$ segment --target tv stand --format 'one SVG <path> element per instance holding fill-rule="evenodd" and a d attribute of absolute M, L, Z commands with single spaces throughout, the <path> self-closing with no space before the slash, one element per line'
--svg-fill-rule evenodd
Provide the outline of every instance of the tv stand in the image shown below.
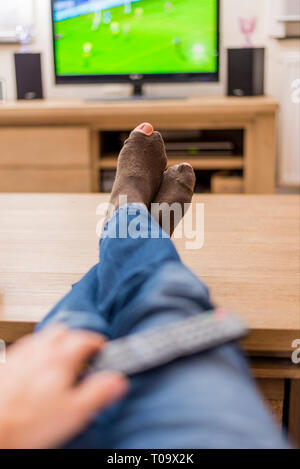
<path fill-rule="evenodd" d="M 182 97 L 172 96 L 168 97 L 164 96 L 147 96 L 143 94 L 143 83 L 139 82 L 134 82 L 133 85 L 133 93 L 129 98 L 125 98 L 125 100 L 146 101 L 150 101 L 171 100 L 178 100 L 187 99 L 187 97 Z"/>
<path fill-rule="evenodd" d="M 143 94 L 143 84 L 140 82 L 135 82 L 133 85 L 133 91 L 132 98 L 135 99 L 140 99 L 144 97 Z"/>
<path fill-rule="evenodd" d="M 115 97 L 111 96 L 109 97 L 93 98 L 89 98 L 85 101 L 90 102 L 120 102 L 124 101 L 128 102 L 133 101 L 152 101 L 173 100 L 171 101 L 177 100 L 181 101 L 187 99 L 187 96 L 182 97 L 174 96 L 149 96 L 143 94 L 143 84 L 140 82 L 133 82 L 133 92 L 131 95 L 122 97 L 119 96 Z"/>
<path fill-rule="evenodd" d="M 21 102 L 8 102 L 0 105 L 0 192 L 97 192 L 104 190 L 102 178 L 104 171 L 116 171 L 119 145 L 118 137 L 121 133 L 125 134 L 142 122 L 151 122 L 157 130 L 176 132 L 183 131 L 210 131 L 222 133 L 235 130 L 243 133 L 242 138 L 243 144 L 234 155 L 223 154 L 213 157 L 203 150 L 200 155 L 193 153 L 194 149 L 188 154 L 171 154 L 169 149 L 169 164 L 174 165 L 184 161 L 189 162 L 199 174 L 199 178 L 204 178 L 206 172 L 235 171 L 242 172 L 244 192 L 250 194 L 271 194 L 275 192 L 276 156 L 276 114 L 279 107 L 277 101 L 270 97 L 199 97 L 170 101 L 147 101 L 129 100 L 125 102 L 119 99 L 112 102 L 87 103 L 80 100 Z M 118 145 L 106 145 L 105 141 L 118 142 Z"/>

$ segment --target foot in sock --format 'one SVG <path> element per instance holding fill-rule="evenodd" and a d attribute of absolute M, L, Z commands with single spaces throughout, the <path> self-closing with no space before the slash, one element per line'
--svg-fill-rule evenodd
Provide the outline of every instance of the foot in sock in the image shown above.
<path fill-rule="evenodd" d="M 141 203 L 145 205 L 149 208 L 152 201 L 160 186 L 163 175 L 167 164 L 167 160 L 164 143 L 160 134 L 154 130 L 151 124 L 145 123 L 139 126 L 131 133 L 119 155 L 116 177 L 112 191 L 110 201 L 116 210 L 120 206 L 119 196 L 127 196 L 127 203 Z"/>
<path fill-rule="evenodd" d="M 188 163 L 178 164 L 167 169 L 164 173 L 161 185 L 157 194 L 153 202 L 157 204 L 168 204 L 162 207 L 153 215 L 157 220 L 165 231 L 171 236 L 187 210 L 192 199 L 196 180 L 193 168 Z M 179 204 L 181 207 L 181 211 L 175 213 L 168 208 L 175 203 Z"/>

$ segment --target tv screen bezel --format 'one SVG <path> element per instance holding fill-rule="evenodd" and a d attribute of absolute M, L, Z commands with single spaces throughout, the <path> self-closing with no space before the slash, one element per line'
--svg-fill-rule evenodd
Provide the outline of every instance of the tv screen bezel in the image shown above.
<path fill-rule="evenodd" d="M 220 0 L 216 0 L 217 4 L 217 71 L 208 73 L 172 73 L 150 74 L 140 74 L 136 72 L 132 72 L 132 74 L 119 74 L 75 75 L 57 75 L 57 69 L 56 46 L 55 34 L 54 5 L 55 0 L 51 0 L 52 35 L 53 54 L 55 81 L 56 84 L 87 84 L 110 83 L 144 84 L 147 83 L 163 83 L 174 82 L 178 83 L 185 82 L 219 82 L 220 74 Z"/>

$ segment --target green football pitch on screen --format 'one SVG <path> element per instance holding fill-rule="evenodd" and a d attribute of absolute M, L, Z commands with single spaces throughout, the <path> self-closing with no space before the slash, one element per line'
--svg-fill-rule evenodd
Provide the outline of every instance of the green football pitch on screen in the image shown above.
<path fill-rule="evenodd" d="M 60 75 L 138 74 L 183 73 L 213 73 L 217 71 L 217 0 L 141 0 L 134 2 L 124 1 L 121 6 L 113 7 L 55 22 L 56 73 Z"/>

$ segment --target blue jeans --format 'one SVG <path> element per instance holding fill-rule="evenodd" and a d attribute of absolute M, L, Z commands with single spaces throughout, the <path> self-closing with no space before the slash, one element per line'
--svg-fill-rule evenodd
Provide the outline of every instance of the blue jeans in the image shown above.
<path fill-rule="evenodd" d="M 157 448 L 287 448 L 288 444 L 272 420 L 264 406 L 250 374 L 248 365 L 244 356 L 237 344 L 228 344 L 197 355 L 180 359 L 170 364 L 131 378 L 131 390 L 127 397 L 101 415 L 96 416 L 90 427 L 68 444 L 67 448 L 104 448 L 108 449 Z M 139 205 L 140 235 L 139 239 L 125 238 L 113 239 L 110 235 L 128 215 L 128 225 L 137 217 L 132 211 L 133 205 L 121 207 L 109 222 L 100 244 L 100 262 L 83 277 L 49 314 L 37 328 L 41 329 L 54 322 L 64 322 L 72 329 L 83 329 L 105 334 L 111 339 L 168 324 L 192 315 L 196 315 L 213 308 L 207 287 L 183 265 L 172 242 L 158 227 L 160 235 L 159 239 L 149 239 L 150 222 L 156 223 L 144 207 Z"/>

